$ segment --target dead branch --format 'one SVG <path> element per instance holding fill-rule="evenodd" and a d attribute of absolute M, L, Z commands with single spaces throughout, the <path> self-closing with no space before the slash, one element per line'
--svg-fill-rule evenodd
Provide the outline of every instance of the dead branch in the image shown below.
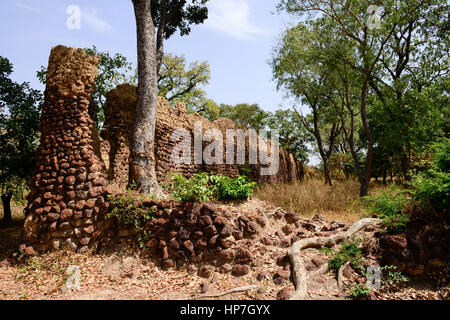
<path fill-rule="evenodd" d="M 347 239 L 357 232 L 369 225 L 379 223 L 379 219 L 366 218 L 358 221 L 351 226 L 347 231 L 329 236 L 325 237 L 317 237 L 301 239 L 293 244 L 291 246 L 288 250 L 288 254 L 290 258 L 293 270 L 292 272 L 294 283 L 296 289 L 290 300 L 304 300 L 307 293 L 307 271 L 300 256 L 300 250 L 307 248 L 313 248 L 330 247 Z"/>

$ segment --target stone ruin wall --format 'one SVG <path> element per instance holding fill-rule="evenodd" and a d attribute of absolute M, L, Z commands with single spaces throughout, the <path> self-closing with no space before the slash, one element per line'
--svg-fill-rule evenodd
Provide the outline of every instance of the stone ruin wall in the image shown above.
<path fill-rule="evenodd" d="M 68 48 L 64 46 L 57 46 L 52 49 L 49 60 L 44 103 L 42 107 L 40 145 L 35 154 L 35 165 L 31 181 L 26 210 L 27 217 L 24 226 L 25 251 L 30 254 L 36 251 L 65 248 L 84 253 L 100 242 L 106 242 L 115 237 L 128 236 L 130 232 L 114 220 L 105 218 L 109 205 L 106 197 L 114 188 L 107 187 L 116 184 L 122 192 L 128 184 L 128 170 L 131 130 L 133 125 L 136 102 L 136 88 L 129 85 L 120 86 L 108 94 L 105 127 L 99 139 L 90 108 L 91 95 L 95 88 L 94 80 L 97 75 L 98 57 L 89 56 L 81 49 Z M 203 121 L 203 129 L 218 128 L 223 132 L 227 128 L 235 128 L 234 123 L 228 120 L 220 119 L 213 123 L 197 114 L 187 114 L 183 104 L 179 104 L 173 109 L 164 98 L 159 98 L 156 131 L 156 143 L 157 175 L 161 182 L 169 172 L 177 172 L 189 177 L 196 172 L 211 171 L 231 176 L 239 174 L 240 165 L 176 165 L 171 162 L 171 151 L 176 142 L 171 141 L 172 131 L 182 127 L 191 131 L 195 120 Z M 259 181 L 290 181 L 302 178 L 302 165 L 293 160 L 293 157 L 280 151 L 280 169 L 277 175 L 263 178 L 258 175 L 259 165 L 250 166 L 242 165 L 253 169 L 254 177 Z M 168 211 L 169 207 L 161 207 L 161 211 Z M 188 210 L 185 215 L 189 215 L 192 210 Z"/>
<path fill-rule="evenodd" d="M 88 250 L 90 245 L 100 236 L 100 229 L 106 207 L 105 201 L 107 180 L 102 171 L 103 163 L 94 151 L 95 135 L 94 123 L 88 112 L 91 96 L 94 89 L 94 81 L 97 75 L 98 57 L 89 56 L 81 49 L 68 48 L 63 46 L 57 46 L 52 49 L 49 60 L 44 103 L 42 107 L 40 145 L 35 156 L 35 166 L 30 185 L 31 192 L 28 197 L 27 216 L 24 227 L 24 238 L 29 245 L 28 252 L 33 250 L 42 251 L 48 249 L 66 247 L 83 252 Z"/>
<path fill-rule="evenodd" d="M 449 230 L 443 223 L 441 230 L 422 230 L 425 222 L 407 223 L 406 231 L 404 235 L 382 235 L 379 240 L 381 251 L 381 260 L 384 265 L 392 265 L 396 266 L 398 270 L 412 276 L 422 276 L 425 274 L 437 274 L 441 272 L 449 272 L 450 260 L 450 235 Z"/>
<path fill-rule="evenodd" d="M 218 272 L 242 275 L 249 272 L 253 259 L 252 253 L 246 248 L 236 242 L 256 238 L 257 234 L 261 227 L 253 218 L 242 215 L 236 218 L 230 212 L 219 207 L 212 203 L 207 203 L 195 206 L 191 203 L 178 203 L 174 201 L 157 201 L 153 200 L 143 201 L 135 200 L 133 205 L 143 211 L 152 213 L 153 217 L 146 223 L 144 229 L 147 236 L 144 241 L 143 246 L 144 254 L 152 258 L 164 269 L 175 267 L 179 268 L 186 265 L 199 265 L 198 272 L 200 276 L 207 277 L 215 267 Z M 134 228 L 130 228 L 116 221 L 115 227 L 110 229 L 107 236 L 102 239 L 102 244 L 107 245 L 114 239 L 122 243 L 133 245 L 138 243 L 137 239 L 143 234 L 137 234 Z"/>
<path fill-rule="evenodd" d="M 304 174 L 304 165 L 295 159 L 292 154 L 288 154 L 280 148 L 279 161 L 279 170 L 275 175 L 265 176 L 260 175 L 261 164 L 249 164 L 249 142 L 246 138 L 246 164 L 240 164 L 226 165 L 226 129 L 238 129 L 232 120 L 222 118 L 212 122 L 197 114 L 188 114 L 184 105 L 180 103 L 173 107 L 163 97 L 158 97 L 155 139 L 156 171 L 159 182 L 163 181 L 169 173 L 174 172 L 189 177 L 196 173 L 203 172 L 213 172 L 233 177 L 241 173 L 241 169 L 246 168 L 251 169 L 251 177 L 258 182 L 267 182 L 274 183 L 301 180 Z M 105 124 L 101 134 L 102 138 L 101 150 L 103 159 L 107 165 L 108 177 L 112 183 L 124 188 L 128 183 L 128 168 L 132 127 L 135 116 L 135 109 L 137 98 L 136 86 L 128 85 L 121 85 L 108 93 L 105 111 Z M 204 163 L 200 164 L 177 164 L 173 163 L 171 157 L 173 148 L 179 141 L 172 141 L 172 133 L 177 129 L 187 129 L 191 134 L 192 139 L 191 146 L 191 155 L 194 156 L 194 121 L 200 121 L 204 132 L 209 129 L 219 129 L 222 133 L 224 140 L 223 150 L 224 154 L 223 164 L 208 165 Z M 203 150 L 209 143 L 203 142 Z M 265 143 L 260 140 L 260 144 Z"/>

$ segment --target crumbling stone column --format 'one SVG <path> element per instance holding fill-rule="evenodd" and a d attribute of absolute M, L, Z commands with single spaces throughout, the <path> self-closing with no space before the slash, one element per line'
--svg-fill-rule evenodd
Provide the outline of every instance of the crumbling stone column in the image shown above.
<path fill-rule="evenodd" d="M 42 251 L 47 249 L 65 247 L 82 252 L 86 252 L 99 236 L 103 221 L 102 213 L 105 212 L 106 179 L 102 171 L 102 164 L 94 151 L 93 127 L 94 122 L 89 115 L 88 110 L 91 94 L 94 90 L 94 81 L 97 75 L 97 66 L 100 61 L 99 57 L 89 55 L 82 49 L 68 48 L 64 46 L 56 46 L 51 51 L 48 68 L 44 103 L 42 107 L 40 145 L 35 156 L 35 167 L 31 182 L 31 191 L 28 198 L 27 215 L 24 228 L 26 241 L 37 251 Z"/>
<path fill-rule="evenodd" d="M 101 134 L 102 138 L 101 150 L 103 159 L 106 163 L 109 182 L 119 188 L 125 189 L 131 181 L 129 181 L 129 162 L 132 131 L 136 114 L 137 90 L 135 86 L 128 84 L 123 84 L 107 93 L 106 97 L 105 114 L 105 123 Z"/>

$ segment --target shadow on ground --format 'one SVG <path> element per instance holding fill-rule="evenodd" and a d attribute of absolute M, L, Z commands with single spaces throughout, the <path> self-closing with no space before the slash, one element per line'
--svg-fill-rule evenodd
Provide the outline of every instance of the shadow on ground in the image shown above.
<path fill-rule="evenodd" d="M 0 221 L 0 261 L 7 258 L 11 255 L 13 251 L 18 249 L 18 248 L 21 243 L 21 236 L 23 228 L 24 220 L 14 220 L 13 222 L 7 223 Z"/>

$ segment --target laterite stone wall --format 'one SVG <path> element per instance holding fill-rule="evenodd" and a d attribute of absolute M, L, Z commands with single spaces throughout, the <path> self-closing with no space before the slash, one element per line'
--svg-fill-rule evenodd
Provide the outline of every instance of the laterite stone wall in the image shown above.
<path fill-rule="evenodd" d="M 226 130 L 238 128 L 232 120 L 222 118 L 212 122 L 197 114 L 191 114 L 187 113 L 185 105 L 180 103 L 173 107 L 163 97 L 158 97 L 155 139 L 156 173 L 159 181 L 163 181 L 167 175 L 172 172 L 179 173 L 186 177 L 201 172 L 212 172 L 229 176 L 237 176 L 242 168 L 248 168 L 252 171 L 251 175 L 257 182 L 285 182 L 301 180 L 304 174 L 304 165 L 295 159 L 292 154 L 288 154 L 280 148 L 279 161 L 279 169 L 276 174 L 265 176 L 260 174 L 261 164 L 248 164 L 249 142 L 246 138 L 246 164 L 240 164 L 226 165 Z M 131 130 L 133 126 L 137 97 L 136 87 L 127 84 L 119 86 L 108 93 L 106 104 L 104 129 L 101 134 L 102 138 L 101 150 L 103 159 L 107 165 L 108 177 L 113 184 L 124 187 L 128 184 L 128 171 L 131 137 Z M 224 139 L 224 155 L 223 164 L 194 164 L 192 159 L 191 164 L 175 164 L 172 160 L 172 150 L 179 141 L 172 141 L 172 134 L 177 129 L 187 129 L 191 134 L 192 140 L 190 148 L 192 157 L 194 156 L 194 121 L 201 121 L 203 133 L 209 129 L 217 129 L 221 131 Z M 203 142 L 203 149 L 210 143 Z M 260 144 L 269 142 L 259 139 Z"/>
<path fill-rule="evenodd" d="M 119 231 L 115 236 L 120 238 L 121 227 L 114 224 L 114 219 L 104 219 L 109 206 L 106 197 L 108 192 L 116 188 L 107 189 L 108 186 L 117 186 L 119 190 L 124 190 L 129 183 L 129 160 L 132 129 L 134 124 L 137 95 L 136 87 L 129 85 L 122 85 L 108 93 L 105 114 L 106 119 L 100 138 L 95 127 L 90 106 L 91 95 L 95 88 L 94 81 L 97 75 L 97 66 L 101 59 L 88 55 L 84 50 L 60 46 L 53 47 L 49 59 L 44 103 L 42 107 L 40 145 L 35 156 L 35 167 L 33 172 L 26 210 L 27 216 L 24 227 L 25 247 L 27 254 L 50 249 L 69 248 L 75 251 L 83 252 Z M 171 140 L 174 130 L 183 128 L 190 132 L 193 139 L 194 121 L 201 121 L 204 131 L 214 128 L 220 130 L 225 138 L 227 128 L 237 128 L 231 120 L 221 119 L 211 122 L 197 114 L 188 114 L 184 105 L 180 104 L 173 107 L 163 98 L 158 97 L 155 144 L 157 178 L 162 182 L 170 172 L 180 173 L 187 177 L 199 172 L 213 172 L 234 177 L 244 168 L 250 168 L 254 179 L 260 182 L 275 182 L 300 180 L 304 175 L 303 165 L 280 149 L 280 159 L 279 170 L 274 176 L 260 176 L 261 164 L 248 165 L 249 139 L 246 140 L 247 164 L 238 165 L 214 164 L 176 164 L 171 161 L 172 149 L 178 142 Z M 224 141 L 224 164 L 226 155 L 226 141 Z M 203 141 L 203 149 L 209 144 Z M 260 144 L 269 142 L 259 139 Z M 183 239 L 191 242 L 198 239 Z M 191 148 L 194 155 L 193 140 Z"/>
<path fill-rule="evenodd" d="M 99 228 L 103 219 L 102 213 L 106 207 L 105 200 L 107 180 L 102 171 L 103 164 L 94 151 L 94 123 L 89 115 L 88 110 L 96 76 L 99 58 L 87 55 L 84 50 L 57 46 L 52 49 L 49 60 L 44 103 L 42 107 L 40 145 L 35 156 L 35 167 L 31 182 L 31 191 L 28 197 L 27 216 L 24 228 L 26 241 L 37 251 L 53 248 L 69 247 L 74 250 L 87 251 L 89 247 L 100 234 Z"/>
<path fill-rule="evenodd" d="M 139 236 L 134 228 L 128 228 L 114 219 L 115 224 L 111 224 L 106 237 L 102 238 L 102 244 L 106 246 L 113 240 L 128 243 L 138 243 L 137 239 L 145 232 L 147 236 L 143 243 L 144 249 L 151 256 L 164 268 L 178 267 L 188 264 L 200 264 L 205 263 L 216 266 L 223 273 L 234 271 L 239 273 L 240 269 L 248 269 L 253 260 L 253 255 L 249 250 L 241 246 L 236 246 L 236 241 L 243 239 L 250 239 L 255 237 L 259 228 L 256 222 L 243 215 L 236 220 L 226 211 L 221 209 L 211 202 L 195 206 L 191 203 L 179 203 L 172 201 L 134 201 L 132 205 L 153 216 L 145 225 L 144 230 Z M 207 272 L 212 267 L 204 267 L 199 270 L 200 273 Z"/>

